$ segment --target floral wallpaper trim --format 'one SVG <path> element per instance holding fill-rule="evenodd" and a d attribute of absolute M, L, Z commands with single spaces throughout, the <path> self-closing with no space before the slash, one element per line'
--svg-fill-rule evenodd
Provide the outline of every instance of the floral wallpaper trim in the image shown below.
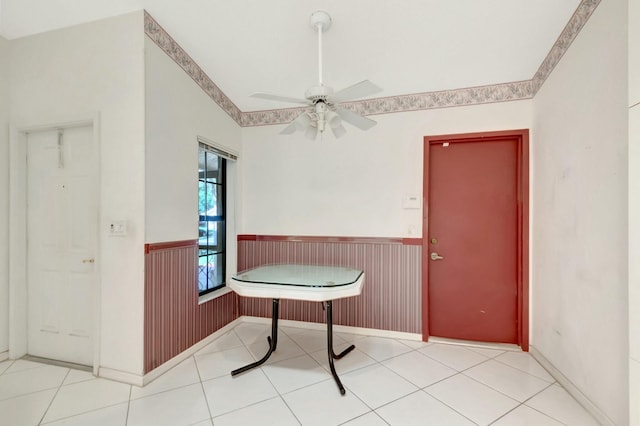
<path fill-rule="evenodd" d="M 601 0 L 582 0 L 571 18 L 537 71 L 532 80 L 532 95 L 535 95 L 542 86 L 571 44 L 588 20 L 599 4 Z"/>
<path fill-rule="evenodd" d="M 467 88 L 370 99 L 341 104 L 346 108 L 364 115 L 371 115 L 491 103 L 533 98 L 560 60 L 598 5 L 601 0 L 582 0 L 549 53 L 531 80 Z M 246 127 L 289 123 L 306 108 L 293 108 L 242 112 L 218 87 L 194 61 L 152 17 L 145 10 L 144 19 L 145 33 L 195 81 L 224 111 L 242 127 Z"/>
<path fill-rule="evenodd" d="M 533 97 L 531 81 L 516 82 L 452 90 L 378 98 L 344 103 L 340 106 L 363 115 L 371 115 L 441 108 L 528 99 Z M 277 110 L 242 112 L 242 126 L 246 127 L 276 124 L 289 123 L 306 108 L 290 108 Z"/>
<path fill-rule="evenodd" d="M 145 10 L 144 15 L 144 33 L 153 41 L 171 58 L 202 88 L 204 92 L 230 116 L 235 121 L 242 126 L 242 112 L 218 87 L 184 50 L 178 44 Z"/>

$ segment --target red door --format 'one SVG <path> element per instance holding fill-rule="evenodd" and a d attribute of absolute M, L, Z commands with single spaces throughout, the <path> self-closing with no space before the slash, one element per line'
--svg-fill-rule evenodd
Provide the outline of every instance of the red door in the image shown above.
<path fill-rule="evenodd" d="M 428 202 L 425 240 L 423 253 L 427 283 L 427 333 L 432 336 L 488 342 L 522 343 L 522 330 L 519 326 L 522 309 L 521 279 L 522 273 L 522 216 L 518 201 L 521 189 L 520 138 L 501 134 L 493 137 L 487 135 L 444 139 L 425 139 L 425 170 L 426 198 Z"/>

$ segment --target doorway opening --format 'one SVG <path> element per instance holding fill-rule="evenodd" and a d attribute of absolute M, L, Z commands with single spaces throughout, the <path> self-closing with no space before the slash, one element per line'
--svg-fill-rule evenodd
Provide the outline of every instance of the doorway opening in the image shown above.
<path fill-rule="evenodd" d="M 428 340 L 429 336 L 484 342 L 517 344 L 527 352 L 529 344 L 528 298 L 529 268 L 529 164 L 528 129 L 452 135 L 428 136 L 424 137 L 424 166 L 423 195 L 427 204 L 423 216 L 423 316 L 422 320 L 423 340 Z"/>
<path fill-rule="evenodd" d="M 99 148 L 98 117 L 88 120 L 22 128 L 10 127 L 10 209 L 9 218 L 12 232 L 10 236 L 10 265 L 9 358 L 18 359 L 26 355 L 91 368 L 96 375 L 99 363 L 98 355 L 100 304 L 98 250 L 99 199 L 98 182 Z"/>

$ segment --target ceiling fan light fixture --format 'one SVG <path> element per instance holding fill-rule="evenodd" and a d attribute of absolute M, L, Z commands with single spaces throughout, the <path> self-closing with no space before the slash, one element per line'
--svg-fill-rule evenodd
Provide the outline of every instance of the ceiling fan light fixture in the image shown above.
<path fill-rule="evenodd" d="M 337 138 L 347 133 L 342 123 L 346 122 L 362 130 L 367 130 L 377 123 L 353 111 L 340 108 L 340 103 L 361 99 L 381 91 L 379 87 L 367 80 L 354 84 L 336 92 L 329 86 L 324 85 L 323 78 L 322 36 L 332 25 L 331 16 L 326 12 L 321 10 L 313 13 L 310 18 L 310 26 L 317 32 L 318 40 L 318 84 L 309 88 L 305 93 L 305 100 L 284 96 L 265 93 L 255 93 L 250 96 L 274 101 L 308 105 L 307 112 L 302 113 L 279 133 L 284 134 L 292 134 L 298 131 L 304 132 L 307 138 L 314 140 L 319 132 L 321 135 L 328 126 Z"/>
<path fill-rule="evenodd" d="M 310 125 L 305 131 L 305 135 L 307 139 L 311 140 L 315 140 L 318 132 L 318 128 L 313 125 Z"/>
<path fill-rule="evenodd" d="M 338 124 L 340 125 L 334 127 L 332 126 L 331 128 L 333 133 L 336 138 L 339 138 L 346 134 L 346 130 L 344 126 L 342 124 Z"/>
<path fill-rule="evenodd" d="M 336 112 L 329 110 L 326 114 L 325 119 L 326 121 L 332 129 L 334 129 L 341 126 L 342 124 L 342 120 L 338 114 Z"/>
<path fill-rule="evenodd" d="M 306 112 L 297 117 L 294 121 L 295 126 L 297 130 L 303 131 L 305 130 L 312 125 L 312 119 L 310 114 Z"/>

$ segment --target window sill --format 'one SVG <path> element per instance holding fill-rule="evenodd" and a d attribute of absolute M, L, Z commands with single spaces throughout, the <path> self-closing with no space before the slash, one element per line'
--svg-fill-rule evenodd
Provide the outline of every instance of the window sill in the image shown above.
<path fill-rule="evenodd" d="M 231 292 L 233 291 L 227 286 L 226 286 L 219 289 L 198 297 L 198 303 L 199 305 L 222 296 Z"/>

